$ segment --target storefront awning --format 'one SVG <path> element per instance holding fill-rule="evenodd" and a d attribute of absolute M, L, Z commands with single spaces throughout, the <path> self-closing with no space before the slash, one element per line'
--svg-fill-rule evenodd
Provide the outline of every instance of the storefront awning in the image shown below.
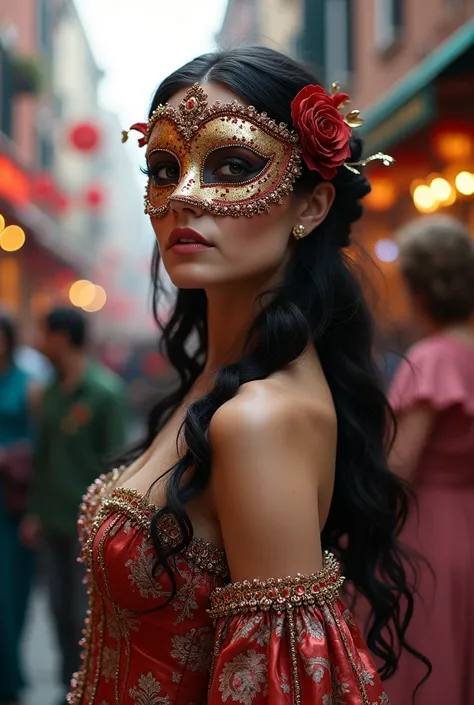
<path fill-rule="evenodd" d="M 435 107 L 435 101 L 433 81 L 457 59 L 463 55 L 474 43 L 474 18 L 454 33 L 432 53 L 396 84 L 372 106 L 364 111 L 364 124 L 362 131 L 366 144 L 367 151 L 375 151 L 385 149 L 433 119 Z"/>
<path fill-rule="evenodd" d="M 38 244 L 51 252 L 66 264 L 79 272 L 88 271 L 95 265 L 95 260 L 91 254 L 78 249 L 62 230 L 60 224 L 33 202 L 30 196 L 30 174 L 21 161 L 15 145 L 0 132 L 0 212 L 10 212 L 16 224 L 28 229 L 33 234 Z"/>

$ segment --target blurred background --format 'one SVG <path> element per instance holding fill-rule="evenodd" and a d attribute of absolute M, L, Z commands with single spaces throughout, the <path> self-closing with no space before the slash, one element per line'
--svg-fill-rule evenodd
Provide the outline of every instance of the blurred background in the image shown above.
<path fill-rule="evenodd" d="M 125 380 L 133 413 L 129 436 L 137 435 L 150 402 L 167 383 L 168 371 L 156 348 L 156 330 L 150 314 L 149 267 L 154 238 L 142 205 L 145 180 L 139 169 L 144 160 L 134 138 L 122 145 L 121 132 L 134 122 L 145 120 L 152 91 L 169 72 L 200 53 L 217 48 L 256 42 L 276 48 L 310 64 L 326 88 L 336 79 L 351 96 L 352 107 L 362 110 L 367 154 L 385 150 L 396 158 L 397 168 L 371 167 L 370 174 L 373 190 L 366 202 L 366 215 L 354 236 L 374 260 L 366 272 L 378 295 L 374 305 L 381 335 L 402 350 L 417 337 L 397 265 L 398 248 L 392 236 L 397 228 L 418 213 L 450 212 L 474 230 L 474 102 L 471 95 L 474 76 L 474 0 L 183 0 L 167 3 L 149 0 L 0 0 L 0 303 L 17 317 L 26 351 L 35 345 L 35 321 L 55 304 L 71 304 L 87 312 L 92 327 L 94 353 Z M 30 684 L 26 703 L 43 705 L 54 701 L 56 684 L 55 647 L 40 594 L 32 601 L 25 645 Z"/>

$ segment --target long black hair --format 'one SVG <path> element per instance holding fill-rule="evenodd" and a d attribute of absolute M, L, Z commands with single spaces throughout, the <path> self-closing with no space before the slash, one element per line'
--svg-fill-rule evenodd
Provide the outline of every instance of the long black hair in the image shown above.
<path fill-rule="evenodd" d="M 168 472 L 166 504 L 152 519 L 152 538 L 159 558 L 174 583 L 167 559 L 189 543 L 194 533 L 185 505 L 204 491 L 211 475 L 211 454 L 206 432 L 216 410 L 235 395 L 243 383 L 265 378 L 297 359 L 311 342 L 316 347 L 334 400 L 338 422 L 338 438 L 334 495 L 322 538 L 323 547 L 337 553 L 346 576 L 371 605 L 372 613 L 367 637 L 370 650 L 382 660 L 381 675 L 386 678 L 395 672 L 402 645 L 412 651 L 405 641 L 405 632 L 414 605 L 397 539 L 408 512 L 408 494 L 404 484 L 387 468 L 386 453 L 391 440 L 390 409 L 382 390 L 373 356 L 373 323 L 354 270 L 354 262 L 344 249 L 350 244 L 351 224 L 362 215 L 361 199 L 371 191 L 367 178 L 341 167 L 333 180 L 337 195 L 326 220 L 308 237 L 297 242 L 282 283 L 256 317 L 248 336 L 249 344 L 240 361 L 219 370 L 213 389 L 189 407 L 182 429 L 188 451 Z M 158 87 L 150 111 L 193 83 L 223 83 L 261 112 L 266 111 L 274 120 L 292 125 L 290 104 L 301 88 L 318 81 L 296 62 L 266 47 L 246 47 L 200 56 L 171 75 Z M 156 249 L 153 260 L 154 314 L 162 332 L 161 347 L 179 376 L 174 391 L 156 405 L 149 416 L 147 437 L 135 454 L 149 447 L 166 420 L 170 417 L 203 369 L 207 350 L 206 296 L 203 290 L 179 290 L 171 317 L 165 324 L 160 323 L 158 304 L 161 289 L 159 277 L 160 256 Z M 179 546 L 168 550 L 162 545 L 156 525 L 161 514 L 170 513 L 177 519 L 183 536 Z M 313 189 L 320 177 L 305 168 L 296 187 Z M 354 135 L 351 140 L 351 162 L 361 159 L 362 142 Z"/>

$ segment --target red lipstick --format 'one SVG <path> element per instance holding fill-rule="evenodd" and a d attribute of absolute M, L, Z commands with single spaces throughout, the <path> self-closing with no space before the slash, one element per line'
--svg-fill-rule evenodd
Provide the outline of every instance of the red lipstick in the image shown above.
<path fill-rule="evenodd" d="M 168 249 L 171 249 L 174 253 L 181 254 L 193 254 L 212 247 L 214 246 L 200 234 L 191 228 L 186 227 L 184 228 L 175 228 L 171 233 L 168 242 Z"/>

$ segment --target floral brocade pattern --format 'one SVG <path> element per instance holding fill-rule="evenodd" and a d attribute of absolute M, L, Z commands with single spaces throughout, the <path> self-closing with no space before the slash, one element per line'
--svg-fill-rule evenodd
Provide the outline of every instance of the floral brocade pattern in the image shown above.
<path fill-rule="evenodd" d="M 313 576 L 229 584 L 224 552 L 197 538 L 170 561 L 175 583 L 175 596 L 170 600 L 173 586 L 167 571 L 158 565 L 150 535 L 150 519 L 157 509 L 133 490 L 115 488 L 120 470 L 99 479 L 84 498 L 79 525 L 89 596 L 89 610 L 84 628 L 83 655 L 80 671 L 74 675 L 68 701 L 70 705 L 285 705 L 390 705 L 353 617 L 337 597 L 342 580 L 336 560 L 328 554 L 323 569 Z M 177 523 L 166 515 L 158 524 L 161 542 L 168 547 L 178 544 L 181 537 Z"/>

